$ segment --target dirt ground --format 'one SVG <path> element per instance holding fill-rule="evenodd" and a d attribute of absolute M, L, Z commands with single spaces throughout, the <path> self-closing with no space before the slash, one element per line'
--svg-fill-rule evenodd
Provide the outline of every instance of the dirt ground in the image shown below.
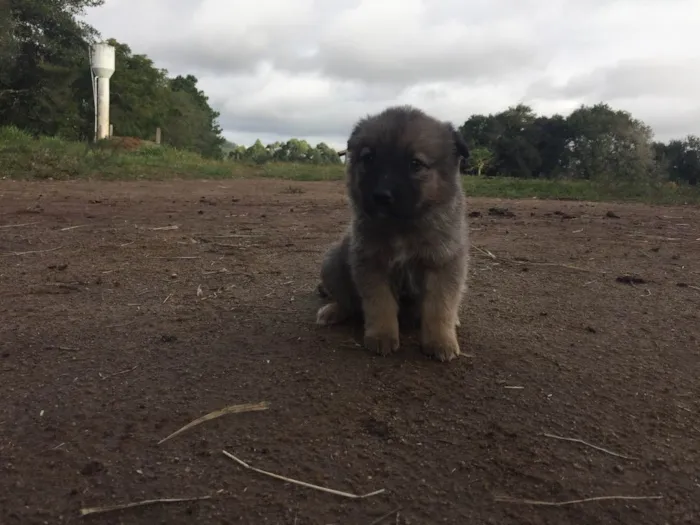
<path fill-rule="evenodd" d="M 83 182 L 0 182 L 0 523 L 249 524 L 680 524 L 700 523 L 700 209 L 635 205 L 469 199 L 473 248 L 470 290 L 461 315 L 460 342 L 466 355 L 450 363 L 431 362 L 419 352 L 415 335 L 404 334 L 400 353 L 385 359 L 371 355 L 360 346 L 360 327 L 317 328 L 313 322 L 321 300 L 315 293 L 320 260 L 326 247 L 343 231 L 348 216 L 342 184 L 273 181 Z M 269 401 L 269 410 L 223 416 L 193 428 L 159 445 L 158 441 L 198 417 L 230 404 Z M 254 467 L 310 483 L 360 494 L 385 489 L 380 494 L 358 501 L 277 480 L 234 463 L 221 452 L 228 451 Z M 191 498 L 210 495 L 211 500 L 153 505 L 80 517 L 80 509 L 157 498 Z M 647 499 L 587 501 L 557 507 L 502 501 L 501 497 L 554 502 L 602 496 L 643 497 Z M 552 436 L 582 440 L 602 449 Z"/>

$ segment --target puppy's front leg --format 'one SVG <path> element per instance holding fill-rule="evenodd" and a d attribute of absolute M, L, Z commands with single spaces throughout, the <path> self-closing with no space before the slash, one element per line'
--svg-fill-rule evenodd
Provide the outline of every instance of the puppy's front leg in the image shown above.
<path fill-rule="evenodd" d="M 451 262 L 447 266 L 437 269 L 427 269 L 425 276 L 425 287 L 422 306 L 421 339 L 421 345 L 423 352 L 441 361 L 449 361 L 461 354 L 456 332 L 459 321 L 459 308 L 463 293 L 466 274 L 466 264 L 463 259 L 459 258 Z"/>
<path fill-rule="evenodd" d="M 370 350 L 384 356 L 396 351 L 399 347 L 398 305 L 390 286 L 388 271 L 384 271 L 382 267 L 370 264 L 360 264 L 355 267 L 354 277 L 359 294 L 361 298 L 364 320 L 364 345 Z"/>

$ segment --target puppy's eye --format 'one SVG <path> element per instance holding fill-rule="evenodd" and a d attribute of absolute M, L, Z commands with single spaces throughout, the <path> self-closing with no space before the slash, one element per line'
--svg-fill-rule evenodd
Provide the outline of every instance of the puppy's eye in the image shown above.
<path fill-rule="evenodd" d="M 415 158 L 411 160 L 411 168 L 415 171 L 419 171 L 427 168 L 427 165 L 422 161 L 419 159 Z"/>
<path fill-rule="evenodd" d="M 366 163 L 371 162 L 374 158 L 374 153 L 370 148 L 364 147 L 360 152 L 359 156 L 362 161 Z"/>

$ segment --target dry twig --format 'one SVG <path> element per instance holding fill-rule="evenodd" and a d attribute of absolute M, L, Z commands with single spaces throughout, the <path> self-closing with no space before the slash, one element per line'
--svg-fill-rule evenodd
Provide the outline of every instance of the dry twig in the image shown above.
<path fill-rule="evenodd" d="M 89 507 L 80 509 L 81 516 L 85 516 L 90 514 L 103 513 L 137 507 L 161 503 L 191 502 L 211 499 L 213 496 L 200 496 L 202 497 L 182 498 L 172 498 L 152 499 L 120 505 L 115 505 L 100 507 Z"/>
<path fill-rule="evenodd" d="M 543 435 L 550 438 L 582 444 L 591 448 L 598 450 L 607 454 L 611 455 L 625 459 L 631 459 L 629 460 L 638 459 L 632 457 L 620 454 L 598 446 L 592 444 L 585 441 L 581 439 L 575 438 L 564 437 L 546 433 L 543 434 Z"/>
<path fill-rule="evenodd" d="M 550 266 L 559 267 L 585 272 L 602 273 L 606 273 L 605 271 L 590 269 L 572 265 L 560 263 L 541 262 L 512 260 L 508 262 L 512 262 L 518 264 L 530 265 L 537 266 Z"/>
<path fill-rule="evenodd" d="M 525 499 L 516 499 L 508 497 L 495 497 L 496 502 L 543 506 L 563 506 L 597 501 L 618 500 L 653 500 L 662 499 L 663 496 L 658 495 L 656 496 L 601 496 L 581 499 L 560 501 L 544 501 Z"/>
<path fill-rule="evenodd" d="M 475 245 L 474 244 L 474 249 L 475 249 L 481 253 L 494 260 L 496 259 L 496 256 L 488 250 Z"/>
<path fill-rule="evenodd" d="M 231 454 L 224 450 L 223 454 L 247 469 L 272 477 L 291 483 L 329 493 L 352 499 L 364 499 L 384 492 L 386 489 L 381 489 L 367 494 L 359 495 L 350 493 L 327 488 L 286 477 L 260 469 L 253 467 Z"/>
<path fill-rule="evenodd" d="M 393 510 L 381 516 L 370 523 L 370 525 L 377 525 L 381 523 L 388 518 L 389 518 L 394 515 L 398 515 L 398 514 L 402 507 L 398 507 Z"/>
<path fill-rule="evenodd" d="M 120 375 L 121 375 L 134 371 L 137 367 L 138 369 L 138 364 L 131 368 L 114 373 L 106 375 L 98 374 L 102 380 L 103 380 Z"/>
<path fill-rule="evenodd" d="M 245 238 L 260 237 L 263 235 L 259 234 L 229 234 L 225 235 L 214 235 L 209 237 L 216 238 Z"/>
<path fill-rule="evenodd" d="M 63 246 L 42 250 L 36 250 L 20 252 L 9 252 L 1 254 L 4 256 L 19 256 L 24 255 L 44 253 L 51 252 L 59 250 L 63 248 Z"/>
<path fill-rule="evenodd" d="M 27 226 L 37 224 L 39 223 L 39 221 L 35 221 L 33 222 L 24 223 L 12 224 L 8 224 L 0 226 L 0 229 L 4 229 L 8 228 L 19 227 Z"/>
<path fill-rule="evenodd" d="M 560 267 L 578 271 L 596 273 L 608 273 L 602 270 L 590 269 L 568 264 L 560 263 L 526 261 L 514 259 L 500 258 L 496 257 L 493 253 L 486 249 L 474 245 L 473 248 L 485 256 L 493 260 L 497 260 L 509 263 L 522 265 L 543 266 L 547 266 Z"/>
<path fill-rule="evenodd" d="M 241 404 L 229 406 L 219 410 L 211 412 L 193 421 L 159 441 L 158 444 L 160 444 L 187 430 L 204 422 L 232 413 L 240 413 L 265 410 L 269 408 L 269 402 L 261 402 L 259 403 L 253 403 Z"/>
<path fill-rule="evenodd" d="M 201 257 L 197 256 L 158 256 L 156 257 L 150 257 L 153 259 L 166 259 L 170 260 L 185 259 L 198 259 Z"/>
<path fill-rule="evenodd" d="M 109 325 L 104 328 L 110 329 L 108 328 L 119 328 L 128 326 L 135 323 L 136 321 L 137 320 L 133 320 L 125 323 Z"/>

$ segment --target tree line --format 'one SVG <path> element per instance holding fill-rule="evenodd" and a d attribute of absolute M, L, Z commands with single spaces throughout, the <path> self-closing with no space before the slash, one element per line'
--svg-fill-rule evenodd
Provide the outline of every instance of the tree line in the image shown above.
<path fill-rule="evenodd" d="M 604 103 L 578 108 L 569 115 L 541 116 L 522 103 L 495 114 L 470 116 L 459 129 L 470 146 L 471 156 L 463 165 L 463 172 L 478 176 L 507 176 L 523 178 L 570 178 L 633 183 L 668 180 L 697 186 L 700 175 L 700 138 L 694 135 L 666 142 L 655 141 L 650 127 L 627 112 L 613 109 Z M 71 140 L 91 140 L 94 133 L 94 107 L 88 48 L 98 37 L 97 30 L 77 19 L 85 9 L 102 5 L 105 0 L 0 0 L 0 123 L 15 126 L 36 135 L 60 136 Z M 197 86 L 198 79 L 192 75 L 171 77 L 144 54 L 134 54 L 128 44 L 108 40 L 116 49 L 117 71 L 111 80 L 111 119 L 116 135 L 153 139 L 157 126 L 163 130 L 162 142 L 176 147 L 197 152 L 206 157 L 258 163 L 287 161 L 326 164 L 342 163 L 335 151 L 323 142 L 313 147 L 300 138 L 264 145 L 259 140 L 249 147 L 229 143 L 223 137 L 218 121 L 219 113 L 210 106 L 208 98 Z"/>
<path fill-rule="evenodd" d="M 229 143 L 225 146 L 227 153 L 226 157 L 230 160 L 252 162 L 258 164 L 263 164 L 267 162 L 291 162 L 317 164 L 342 164 L 338 152 L 323 142 L 319 143 L 315 146 L 311 146 L 306 140 L 293 138 L 285 142 L 275 142 L 264 146 L 259 139 L 250 147 Z"/>
<path fill-rule="evenodd" d="M 588 106 L 582 105 L 566 117 L 561 115 L 539 116 L 527 105 L 519 104 L 496 114 L 472 115 L 459 129 L 471 149 L 471 156 L 462 166 L 463 172 L 479 176 L 507 175 L 518 178 L 568 178 L 637 184 L 667 180 L 679 183 L 697 185 L 700 178 L 700 138 L 692 135 L 665 143 L 653 140 L 653 133 L 650 127 L 627 112 L 613 109 L 608 104 L 601 103 Z"/>
<path fill-rule="evenodd" d="M 105 0 L 0 0 L 0 121 L 5 125 L 13 125 L 35 135 L 59 136 L 71 140 L 91 140 L 94 136 L 94 106 L 88 47 L 97 40 L 97 30 L 77 19 L 85 9 L 102 5 Z M 162 143 L 197 152 L 207 157 L 223 158 L 222 145 L 226 142 L 217 121 L 219 114 L 210 107 L 207 96 L 197 87 L 197 78 L 192 75 L 169 77 L 167 71 L 157 68 L 146 55 L 133 53 L 128 45 L 112 39 L 107 42 L 116 47 L 117 71 L 110 81 L 110 120 L 117 136 L 130 136 L 153 141 L 157 126 L 163 130 Z"/>

